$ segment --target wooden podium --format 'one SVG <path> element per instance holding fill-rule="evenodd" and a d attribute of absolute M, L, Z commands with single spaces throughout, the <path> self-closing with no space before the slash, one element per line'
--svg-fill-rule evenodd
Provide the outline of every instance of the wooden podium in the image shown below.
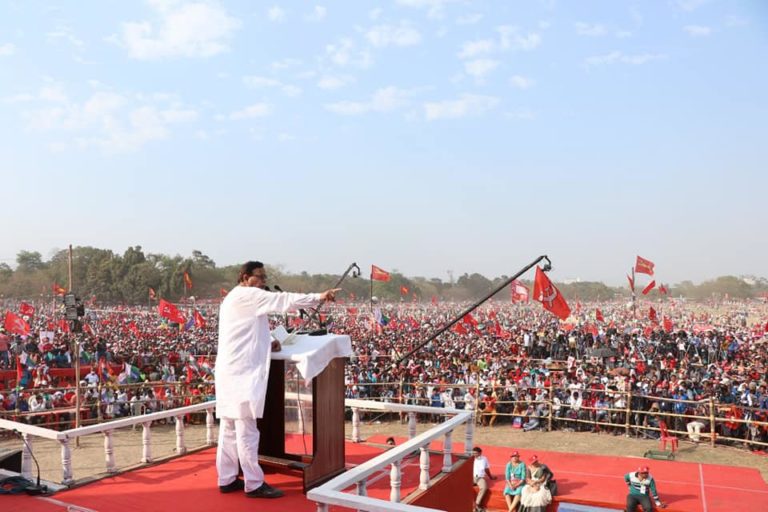
<path fill-rule="evenodd" d="M 287 355 L 282 352 L 273 353 L 270 369 L 264 415 L 258 422 L 261 435 L 259 445 L 260 463 L 266 466 L 275 466 L 303 472 L 303 489 L 304 493 L 345 471 L 344 390 L 344 370 L 345 360 L 341 357 L 335 357 L 329 360 L 319 374 L 312 378 L 312 456 L 285 453 L 285 362 L 301 356 L 301 348 L 292 347 Z M 345 337 L 350 347 L 349 338 Z"/>

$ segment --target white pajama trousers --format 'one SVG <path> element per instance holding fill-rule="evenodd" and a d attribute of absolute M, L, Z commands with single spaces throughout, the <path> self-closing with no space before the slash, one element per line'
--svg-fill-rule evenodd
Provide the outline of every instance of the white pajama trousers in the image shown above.
<path fill-rule="evenodd" d="M 264 473 L 258 462 L 258 452 L 260 433 L 257 427 L 257 420 L 249 418 L 245 419 L 237 419 L 221 418 L 220 423 L 216 462 L 218 477 L 218 485 L 223 486 L 231 483 L 238 477 L 238 462 L 243 471 L 245 486 L 245 492 L 249 492 L 258 488 L 264 483 Z"/>

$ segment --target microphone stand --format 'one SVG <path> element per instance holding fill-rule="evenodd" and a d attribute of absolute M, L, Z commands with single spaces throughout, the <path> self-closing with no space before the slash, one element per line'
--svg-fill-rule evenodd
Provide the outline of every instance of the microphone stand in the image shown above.
<path fill-rule="evenodd" d="M 322 303 L 315 308 L 311 308 L 307 318 L 303 321 L 301 325 L 292 331 L 289 335 L 281 344 L 288 345 L 293 344 L 298 333 L 306 327 L 312 320 L 316 318 L 319 326 L 322 330 L 323 325 L 320 321 L 319 312 L 322 306 Z M 348 267 L 331 289 L 339 288 L 343 281 L 351 274 L 354 279 L 360 276 L 360 267 L 353 261 Z"/>
<path fill-rule="evenodd" d="M 399 364 L 404 360 L 412 355 L 424 346 L 432 341 L 449 329 L 463 318 L 511 283 L 533 267 L 541 261 L 546 259 L 546 263 L 542 269 L 545 272 L 551 270 L 551 262 L 546 254 L 537 258 L 514 275 L 495 288 L 485 296 L 474 303 L 445 325 L 432 334 L 425 340 L 421 342 L 413 349 L 398 359 L 394 364 Z"/>
<path fill-rule="evenodd" d="M 18 435 L 24 444 L 28 452 L 32 458 L 35 464 L 37 472 L 37 476 L 36 485 L 31 485 L 26 487 L 25 491 L 27 494 L 32 496 L 45 494 L 49 491 L 46 486 L 41 486 L 40 467 L 38 462 L 30 446 L 27 441 L 24 437 L 22 433 L 14 429 L 13 432 Z"/>

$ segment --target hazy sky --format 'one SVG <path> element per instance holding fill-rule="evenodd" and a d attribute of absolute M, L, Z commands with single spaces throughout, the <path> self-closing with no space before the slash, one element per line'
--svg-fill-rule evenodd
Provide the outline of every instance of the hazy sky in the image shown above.
<path fill-rule="evenodd" d="M 478 1 L 422 0 L 306 2 L 110 1 L 0 2 L 0 261 L 12 264 L 19 249 L 40 251 L 45 257 L 70 243 L 123 251 L 136 243 L 149 252 L 188 255 L 197 248 L 222 265 L 255 258 L 296 271 L 341 273 L 351 261 L 420 276 L 447 278 L 447 271 L 510 275 L 542 253 L 553 258 L 555 280 L 578 278 L 620 284 L 638 254 L 655 262 L 659 281 L 701 280 L 725 274 L 768 275 L 768 210 L 768 2 L 715 0 L 601 1 Z"/>

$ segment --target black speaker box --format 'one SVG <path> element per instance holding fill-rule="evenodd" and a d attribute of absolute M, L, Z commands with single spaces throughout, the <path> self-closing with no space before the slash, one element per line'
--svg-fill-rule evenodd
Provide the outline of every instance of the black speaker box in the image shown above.
<path fill-rule="evenodd" d="M 0 449 L 0 468 L 17 473 L 21 473 L 22 449 Z"/>

